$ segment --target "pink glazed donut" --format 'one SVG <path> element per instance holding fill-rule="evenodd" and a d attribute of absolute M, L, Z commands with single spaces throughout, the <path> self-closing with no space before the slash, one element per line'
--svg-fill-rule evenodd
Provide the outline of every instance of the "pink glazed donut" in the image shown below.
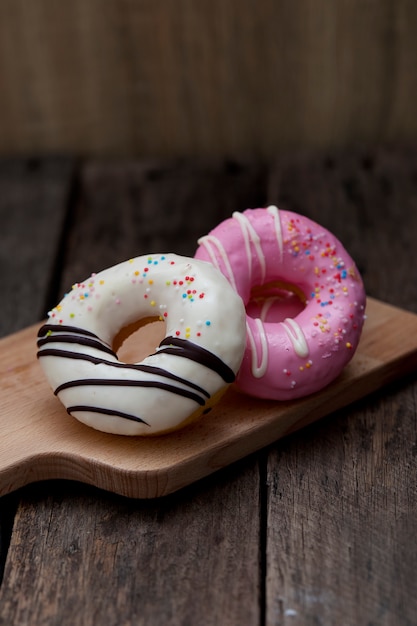
<path fill-rule="evenodd" d="M 351 359 L 358 345 L 365 317 L 366 296 L 362 280 L 354 262 L 337 238 L 324 228 L 307 218 L 289 211 L 280 211 L 274 205 L 235 213 L 199 240 L 195 258 L 212 262 L 226 277 L 244 301 L 246 308 L 247 337 L 244 358 L 236 380 L 237 389 L 255 397 L 279 400 L 288 400 L 305 396 L 322 389 L 337 377 Z"/>

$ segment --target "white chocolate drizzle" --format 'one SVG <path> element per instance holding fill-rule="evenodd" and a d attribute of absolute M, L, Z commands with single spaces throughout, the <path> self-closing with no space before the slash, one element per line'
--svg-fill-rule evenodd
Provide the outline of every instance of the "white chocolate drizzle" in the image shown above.
<path fill-rule="evenodd" d="M 260 355 L 258 351 L 254 337 L 249 325 L 247 325 L 247 334 L 251 349 L 251 363 L 252 375 L 256 378 L 260 378 L 265 375 L 268 364 L 268 345 L 264 325 L 267 314 L 275 299 L 271 298 L 265 301 L 260 312 L 260 317 L 254 319 L 258 331 L 260 344 Z M 252 258 L 251 245 L 253 245 L 258 259 L 261 271 L 261 283 L 263 283 L 266 275 L 266 260 L 261 243 L 261 238 L 249 219 L 244 213 L 234 212 L 231 217 L 239 224 L 244 241 L 250 279 L 252 278 Z M 219 257 L 224 265 L 230 283 L 236 290 L 236 284 L 232 268 L 227 253 L 220 240 L 212 235 L 206 235 L 198 240 L 199 245 L 203 245 L 215 267 L 219 269 Z M 309 353 L 307 342 L 302 330 L 298 323 L 293 318 L 286 318 L 282 325 L 297 355 L 302 358 L 307 357 Z M 273 219 L 273 225 L 280 259 L 283 259 L 283 239 L 280 213 L 278 207 L 274 205 L 270 205 L 265 209 Z"/>
<path fill-rule="evenodd" d="M 276 237 L 277 242 L 280 253 L 280 257 L 282 260 L 283 252 L 283 241 L 281 223 L 278 206 L 277 208 L 275 205 L 269 205 L 266 210 L 272 216 L 274 221 L 274 225 Z"/>
<path fill-rule="evenodd" d="M 254 245 L 261 269 L 262 274 L 261 283 L 265 282 L 264 281 L 266 269 L 266 260 L 261 245 L 261 241 L 258 234 L 247 217 L 243 213 L 235 212 L 231 215 L 240 225 L 245 244 L 246 251 L 249 267 L 249 273 L 252 278 L 252 256 L 250 248 L 251 243 Z"/>
<path fill-rule="evenodd" d="M 257 326 L 259 336 L 261 344 L 261 357 L 259 360 L 257 349 L 253 335 L 253 334 L 248 324 L 247 325 L 247 336 L 250 342 L 252 358 L 251 365 L 252 375 L 256 378 L 260 378 L 264 376 L 266 372 L 268 363 L 268 347 L 266 335 L 263 323 L 261 319 L 257 318 L 254 321 Z"/>
<path fill-rule="evenodd" d="M 265 300 L 262 305 L 259 317 L 263 321 L 261 322 L 265 322 L 268 313 L 270 309 L 275 302 L 283 300 L 279 297 L 272 297 Z"/>
<path fill-rule="evenodd" d="M 230 263 L 228 256 L 222 244 L 218 238 L 212 235 L 205 235 L 198 240 L 198 244 L 203 245 L 206 249 L 212 263 L 217 269 L 221 271 L 216 255 L 211 246 L 215 247 L 224 264 L 227 271 L 227 276 L 226 276 L 233 287 L 236 291 L 236 285 L 233 272 Z"/>
<path fill-rule="evenodd" d="M 294 319 L 290 318 L 286 318 L 281 324 L 286 332 L 293 346 L 295 352 L 299 357 L 303 358 L 308 356 L 309 350 L 306 339 L 302 330 L 298 323 Z"/>

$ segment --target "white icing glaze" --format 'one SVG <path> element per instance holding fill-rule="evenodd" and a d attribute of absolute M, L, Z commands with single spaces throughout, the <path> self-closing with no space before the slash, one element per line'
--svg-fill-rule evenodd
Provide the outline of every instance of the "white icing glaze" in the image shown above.
<path fill-rule="evenodd" d="M 257 347 L 253 333 L 249 324 L 247 322 L 247 336 L 250 343 L 252 357 L 251 364 L 252 375 L 256 378 L 262 378 L 265 374 L 268 364 L 268 345 L 264 326 L 262 320 L 257 317 L 254 321 L 256 326 L 257 336 L 260 341 L 260 350 L 261 356 L 259 356 Z"/>
<path fill-rule="evenodd" d="M 268 343 L 264 325 L 264 321 L 261 317 L 254 320 L 256 325 L 257 335 L 260 341 L 260 357 L 258 352 L 258 348 L 250 326 L 247 323 L 247 332 L 251 347 L 252 356 L 251 367 L 252 375 L 256 378 L 260 378 L 264 376 L 266 372 L 268 364 Z M 309 349 L 303 332 L 298 323 L 293 318 L 288 318 L 281 323 L 289 338 L 296 354 L 303 359 L 309 355 Z M 266 310 L 262 309 L 261 314 L 267 315 L 267 311 L 273 304 L 272 298 L 266 301 L 267 306 Z M 278 298 L 273 300 L 277 302 Z"/>
<path fill-rule="evenodd" d="M 233 380 L 242 360 L 246 334 L 244 304 L 225 277 L 210 263 L 172 254 L 155 254 L 134 258 L 102 271 L 77 284 L 50 313 L 49 322 L 39 330 L 39 360 L 50 385 L 70 414 L 86 424 L 99 430 L 126 435 L 149 435 L 172 430 L 211 407 L 220 393 Z M 121 363 L 112 349 L 112 341 L 120 330 L 131 323 L 158 316 L 165 321 L 165 338 L 155 352 L 136 364 Z"/>
<path fill-rule="evenodd" d="M 292 318 L 288 318 L 283 322 L 281 323 L 289 338 L 293 346 L 295 353 L 300 357 L 307 357 L 309 353 L 308 345 L 306 339 L 302 330 L 298 323 Z"/>
<path fill-rule="evenodd" d="M 227 269 L 227 277 L 232 286 L 236 289 L 236 285 L 234 277 L 234 274 L 229 261 L 229 258 L 220 240 L 215 237 L 210 235 L 206 235 L 198 240 L 198 245 L 204 245 L 209 255 L 210 260 L 214 266 L 218 269 L 220 268 L 215 251 L 216 249 L 222 261 Z M 212 250 L 214 246 L 215 250 Z"/>
<path fill-rule="evenodd" d="M 261 308 L 259 316 L 259 317 L 263 323 L 266 319 L 269 311 L 273 305 L 282 300 L 278 297 L 272 297 L 263 301 L 261 305 Z"/>
<path fill-rule="evenodd" d="M 274 227 L 276 238 L 277 243 L 280 254 L 280 258 L 282 259 L 283 251 L 283 239 L 282 234 L 281 221 L 279 213 L 279 209 L 275 205 L 271 205 L 266 208 L 266 210 L 273 218 Z"/>
<path fill-rule="evenodd" d="M 245 249 L 248 263 L 249 274 L 252 278 L 252 260 L 251 245 L 253 245 L 256 253 L 261 270 L 261 284 L 264 282 L 266 269 L 266 260 L 261 243 L 261 239 L 249 220 L 244 213 L 234 212 L 231 217 L 236 220 L 240 227 L 244 240 Z M 216 237 L 210 234 L 199 238 L 198 244 L 206 247 L 211 262 L 219 269 L 219 265 L 216 254 L 217 252 L 227 270 L 227 277 L 234 288 L 236 289 L 236 284 L 233 269 L 230 263 L 228 255 L 221 241 Z M 272 204 L 266 210 L 273 218 L 274 230 L 281 257 L 283 246 L 280 217 L 278 208 Z"/>
<path fill-rule="evenodd" d="M 251 244 L 253 244 L 260 264 L 262 273 L 261 284 L 263 283 L 265 277 L 266 265 L 265 257 L 261 245 L 260 238 L 248 219 L 243 213 L 235 212 L 231 216 L 237 220 L 241 228 L 245 243 L 245 248 L 248 260 L 250 277 L 252 277 L 252 263 Z"/>

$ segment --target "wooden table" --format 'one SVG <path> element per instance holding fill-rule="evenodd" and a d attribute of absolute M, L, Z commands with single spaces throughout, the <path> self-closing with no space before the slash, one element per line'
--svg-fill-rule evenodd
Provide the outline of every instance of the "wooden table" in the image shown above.
<path fill-rule="evenodd" d="M 417 623 L 417 396 L 416 375 L 412 375 L 216 473 L 164 498 L 149 500 L 130 499 L 75 482 L 59 480 L 33 484 L 0 498 L 0 553 L 1 557 L 0 624 L 183 625 L 405 625 Z M 306 214 L 334 232 L 350 251 L 363 275 L 369 295 L 417 313 L 417 149 L 400 149 L 284 156 L 271 163 L 242 162 L 78 161 L 66 158 L 1 160 L 0 165 L 0 224 L 1 332 L 4 336 L 41 320 L 73 282 L 119 261 L 153 251 L 171 251 L 192 256 L 198 237 L 234 211 L 271 203 Z"/>

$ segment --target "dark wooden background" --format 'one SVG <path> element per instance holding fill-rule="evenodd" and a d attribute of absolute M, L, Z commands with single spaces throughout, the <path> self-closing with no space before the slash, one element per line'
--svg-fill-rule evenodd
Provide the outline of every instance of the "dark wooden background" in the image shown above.
<path fill-rule="evenodd" d="M 0 0 L 0 155 L 61 153 L 86 156 L 171 157 L 183 156 L 273 158 L 278 150 L 304 146 L 316 149 L 371 143 L 417 140 L 417 117 L 414 110 L 417 97 L 417 3 L 413 0 L 90 0 L 59 2 L 54 0 Z"/>
<path fill-rule="evenodd" d="M 143 501 L 127 499 L 74 482 L 52 481 L 29 486 L 0 499 L 0 553 L 1 559 L 0 624 L 97 625 L 179 624 L 184 625 L 281 625 L 414 626 L 417 622 L 417 395 L 416 376 L 411 376 L 177 493 L 159 500 Z M 0 160 L 0 227 L 1 335 L 5 335 L 40 320 L 75 280 L 132 256 L 161 250 L 193 255 L 197 237 L 234 211 L 271 203 L 306 214 L 335 232 L 358 262 L 369 295 L 417 313 L 417 149 L 387 148 L 294 153 L 275 160 L 80 160 L 69 158 L 11 158 Z"/>

